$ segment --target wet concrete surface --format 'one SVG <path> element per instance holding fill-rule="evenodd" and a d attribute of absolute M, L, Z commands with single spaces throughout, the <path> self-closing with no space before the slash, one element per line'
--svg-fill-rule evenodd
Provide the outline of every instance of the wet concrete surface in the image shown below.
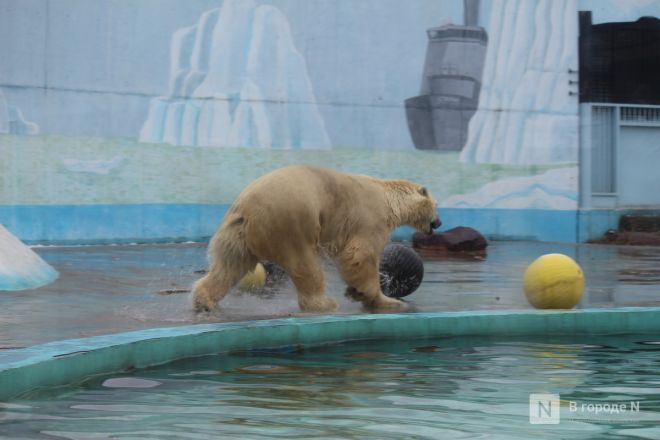
<path fill-rule="evenodd" d="M 43 247 L 34 249 L 61 273 L 56 282 L 35 290 L 0 292 L 0 349 L 18 348 L 45 342 L 156 327 L 167 327 L 190 324 L 305 315 L 299 311 L 291 281 L 256 292 L 232 291 L 221 303 L 221 312 L 197 315 L 192 311 L 189 288 L 206 266 L 206 246 L 201 244 L 65 247 Z M 584 270 L 587 288 L 579 307 L 612 307 L 660 305 L 660 248 L 598 245 L 579 245 L 521 242 L 493 242 L 483 256 L 447 257 L 435 260 L 426 259 L 424 280 L 418 290 L 406 298 L 412 311 L 482 310 L 486 309 L 531 309 L 522 292 L 522 277 L 527 265 L 540 255 L 553 252 L 563 253 L 577 260 Z M 367 313 L 360 306 L 344 297 L 345 286 L 332 265 L 327 263 L 327 293 L 339 301 L 339 314 Z"/>

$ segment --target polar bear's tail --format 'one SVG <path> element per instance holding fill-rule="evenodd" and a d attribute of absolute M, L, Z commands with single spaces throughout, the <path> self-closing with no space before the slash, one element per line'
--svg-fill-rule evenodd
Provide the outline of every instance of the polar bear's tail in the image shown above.
<path fill-rule="evenodd" d="M 245 239 L 245 231 L 243 217 L 233 218 L 233 214 L 228 214 L 221 227 L 211 240 L 208 251 L 210 263 L 208 272 L 205 276 L 196 282 L 193 288 L 193 301 L 196 310 L 214 310 L 217 306 L 217 302 L 222 299 L 231 288 L 235 286 L 246 273 L 254 268 L 258 260 L 248 249 Z"/>

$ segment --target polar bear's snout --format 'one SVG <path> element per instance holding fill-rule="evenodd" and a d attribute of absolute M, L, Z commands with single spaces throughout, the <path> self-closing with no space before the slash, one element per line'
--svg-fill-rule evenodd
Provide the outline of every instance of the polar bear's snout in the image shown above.
<path fill-rule="evenodd" d="M 442 223 L 438 215 L 436 218 L 430 223 L 430 227 L 429 234 L 432 234 L 434 229 L 436 229 L 440 227 Z"/>

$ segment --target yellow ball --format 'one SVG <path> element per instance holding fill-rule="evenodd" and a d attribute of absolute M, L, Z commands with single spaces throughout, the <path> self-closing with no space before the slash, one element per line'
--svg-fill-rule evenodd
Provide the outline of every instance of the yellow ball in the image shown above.
<path fill-rule="evenodd" d="M 253 270 L 248 272 L 239 282 L 238 285 L 239 289 L 244 290 L 250 290 L 260 288 L 264 286 L 266 278 L 266 271 L 264 267 L 261 263 L 257 263 L 257 264 Z"/>
<path fill-rule="evenodd" d="M 580 301 L 585 287 L 584 275 L 579 265 L 571 258 L 562 254 L 547 254 L 540 257 L 530 264 L 525 273 L 523 279 L 525 295 L 532 306 L 542 309 L 571 309 Z"/>

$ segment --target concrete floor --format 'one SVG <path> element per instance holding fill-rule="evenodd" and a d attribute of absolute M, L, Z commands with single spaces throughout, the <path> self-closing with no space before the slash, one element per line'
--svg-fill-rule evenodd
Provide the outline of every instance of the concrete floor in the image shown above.
<path fill-rule="evenodd" d="M 198 244 L 66 247 L 44 247 L 34 249 L 61 273 L 56 282 L 35 290 L 0 292 L 0 349 L 18 348 L 45 342 L 156 327 L 167 327 L 190 324 L 305 315 L 299 312 L 294 291 L 290 282 L 255 293 L 232 291 L 221 303 L 222 310 L 217 314 L 194 315 L 191 308 L 190 294 L 186 292 L 165 294 L 169 290 L 188 290 L 206 266 L 205 246 Z M 540 255 L 552 252 L 565 253 L 578 261 L 586 275 L 587 289 L 579 307 L 611 307 L 660 305 L 660 247 L 621 247 L 602 245 L 576 245 L 522 242 L 492 242 L 485 257 L 457 257 L 426 261 L 424 281 L 418 290 L 406 299 L 412 304 L 411 311 L 475 310 L 484 309 L 530 309 L 521 290 L 521 279 L 527 265 Z M 351 302 L 342 295 L 345 287 L 332 266 L 327 264 L 327 292 L 340 302 L 339 314 L 365 313 L 359 304 Z"/>

